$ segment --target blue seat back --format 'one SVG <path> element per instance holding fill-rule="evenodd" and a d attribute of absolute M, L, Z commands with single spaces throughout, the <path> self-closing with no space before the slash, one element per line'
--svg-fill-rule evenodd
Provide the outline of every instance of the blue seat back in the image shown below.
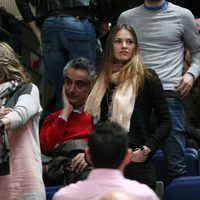
<path fill-rule="evenodd" d="M 53 195 L 62 187 L 64 186 L 50 186 L 45 188 L 46 192 L 46 200 L 52 200 Z"/>
<path fill-rule="evenodd" d="M 195 176 L 199 175 L 199 158 L 198 151 L 196 149 L 190 148 L 186 148 L 185 152 L 187 163 L 187 176 Z M 153 161 L 155 165 L 156 171 L 157 182 L 158 181 L 163 181 L 165 184 L 166 176 L 165 169 L 164 156 L 161 150 L 159 150 L 154 154 L 153 159 Z"/>
<path fill-rule="evenodd" d="M 164 195 L 164 200 L 199 200 L 200 198 L 200 176 L 191 176 L 189 177 L 184 177 L 178 178 L 174 180 L 169 184 L 165 190 Z"/>

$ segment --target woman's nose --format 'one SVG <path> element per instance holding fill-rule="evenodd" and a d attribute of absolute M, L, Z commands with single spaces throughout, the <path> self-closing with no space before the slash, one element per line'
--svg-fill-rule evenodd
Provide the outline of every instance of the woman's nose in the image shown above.
<path fill-rule="evenodd" d="M 123 41 L 122 43 L 122 47 L 126 47 L 127 46 L 126 41 Z"/>

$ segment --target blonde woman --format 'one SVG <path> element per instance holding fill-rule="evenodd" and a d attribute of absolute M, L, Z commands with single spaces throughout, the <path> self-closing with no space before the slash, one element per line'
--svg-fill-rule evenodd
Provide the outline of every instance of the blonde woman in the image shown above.
<path fill-rule="evenodd" d="M 113 28 L 108 37 L 102 60 L 101 69 L 86 102 L 85 111 L 92 115 L 95 123 L 108 120 L 117 122 L 123 126 L 127 131 L 129 139 L 129 145 L 133 152 L 132 155 L 132 162 L 126 167 L 125 174 L 128 178 L 137 180 L 148 185 L 155 190 L 155 173 L 151 158 L 154 152 L 159 149 L 170 132 L 171 125 L 169 113 L 165 97 L 164 96 L 162 85 L 156 73 L 152 70 L 146 68 L 143 63 L 139 52 L 136 34 L 131 26 L 124 24 L 118 24 Z M 151 128 L 151 114 L 154 109 L 156 116 L 158 119 L 158 126 L 154 132 Z"/>
<path fill-rule="evenodd" d="M 15 200 L 36 199 L 41 200 L 45 199 L 44 184 L 43 185 L 42 175 L 41 160 L 39 142 L 39 136 L 38 132 L 39 126 L 39 117 L 41 110 L 38 88 L 33 84 L 31 82 L 30 76 L 25 71 L 13 49 L 7 44 L 3 42 L 0 42 L 0 122 L 1 142 L 0 173 L 0 199 L 5 200 Z"/>

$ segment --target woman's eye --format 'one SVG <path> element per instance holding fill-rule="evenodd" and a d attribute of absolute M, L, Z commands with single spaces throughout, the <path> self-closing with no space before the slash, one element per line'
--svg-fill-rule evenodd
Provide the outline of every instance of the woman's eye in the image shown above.
<path fill-rule="evenodd" d="M 117 44 L 121 44 L 123 42 L 120 40 L 115 40 L 114 43 Z"/>
<path fill-rule="evenodd" d="M 135 42 L 132 40 L 125 40 L 127 41 L 119 40 L 115 40 L 114 43 L 117 44 L 124 44 L 125 43 L 127 45 L 131 45 Z"/>
<path fill-rule="evenodd" d="M 128 40 L 128 41 L 125 42 L 130 45 L 134 43 L 132 40 Z"/>

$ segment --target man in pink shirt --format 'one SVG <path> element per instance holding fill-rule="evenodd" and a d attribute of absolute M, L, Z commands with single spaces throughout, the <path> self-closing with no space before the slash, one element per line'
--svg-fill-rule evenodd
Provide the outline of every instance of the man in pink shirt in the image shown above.
<path fill-rule="evenodd" d="M 79 199 L 84 200 L 94 200 L 106 193 L 113 191 L 120 191 L 125 192 L 130 195 L 136 200 L 159 200 L 158 196 L 146 185 L 140 183 L 136 181 L 127 179 L 123 175 L 123 171 L 126 166 L 130 161 L 132 153 L 128 148 L 127 133 L 121 126 L 114 122 L 106 122 L 97 124 L 94 128 L 88 142 L 88 146 L 85 151 L 87 161 L 94 167 L 86 180 L 77 182 L 76 184 L 71 184 L 67 186 L 62 188 L 54 195 L 53 200 L 75 200 Z"/>

